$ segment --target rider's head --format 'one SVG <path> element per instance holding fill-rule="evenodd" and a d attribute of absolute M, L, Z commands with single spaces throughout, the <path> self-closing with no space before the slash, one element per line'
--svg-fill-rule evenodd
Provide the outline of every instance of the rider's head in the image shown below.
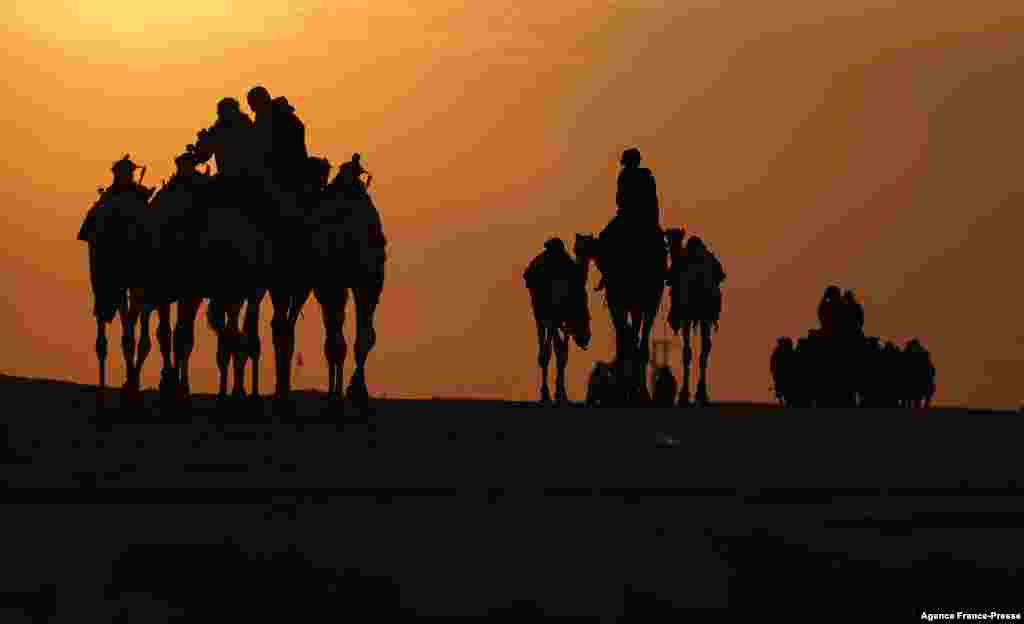
<path fill-rule="evenodd" d="M 217 107 L 217 114 L 219 119 L 224 120 L 229 120 L 242 114 L 239 103 L 235 98 L 225 97 L 218 102 Z"/>
<path fill-rule="evenodd" d="M 255 86 L 247 93 L 247 101 L 249 106 L 256 114 L 270 109 L 272 105 L 272 100 L 269 92 L 264 86 Z"/>
<path fill-rule="evenodd" d="M 691 236 L 687 241 L 686 245 L 686 249 L 688 253 L 693 253 L 701 251 L 705 248 L 704 244 L 701 238 L 695 236 Z"/>
<path fill-rule="evenodd" d="M 839 299 L 841 292 L 838 286 L 832 285 L 827 287 L 824 294 L 824 299 Z"/>
<path fill-rule="evenodd" d="M 634 167 L 639 165 L 641 161 L 641 155 L 638 149 L 635 148 L 631 148 L 624 151 L 620 160 L 620 164 L 625 167 Z"/>
<path fill-rule="evenodd" d="M 139 167 L 131 161 L 127 153 L 122 159 L 114 163 L 111 170 L 114 176 L 115 183 L 129 183 L 133 181 L 133 173 Z"/>
<path fill-rule="evenodd" d="M 557 237 L 552 238 L 547 240 L 544 245 L 545 252 L 566 252 L 566 248 L 562 239 Z"/>

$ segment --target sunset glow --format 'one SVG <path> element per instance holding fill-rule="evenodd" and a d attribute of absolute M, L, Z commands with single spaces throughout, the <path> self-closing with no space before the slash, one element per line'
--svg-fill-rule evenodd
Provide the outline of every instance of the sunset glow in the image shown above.
<path fill-rule="evenodd" d="M 0 160 L 0 286 L 7 295 L 0 307 L 0 372 L 97 383 L 86 247 L 73 239 L 98 187 L 109 183 L 111 163 L 126 153 L 146 166 L 149 185 L 171 176 L 174 157 L 214 120 L 216 102 L 260 84 L 289 99 L 306 125 L 310 152 L 338 164 L 357 151 L 363 154 L 390 244 L 388 274 L 377 320 L 378 342 L 367 369 L 371 394 L 537 397 L 536 336 L 521 272 L 549 237 L 598 232 L 614 213 L 615 172 L 622 149 L 636 145 L 658 179 L 664 227 L 681 227 L 707 241 L 726 265 L 725 306 L 709 374 L 713 397 L 769 401 L 768 357 L 777 336 L 803 334 L 814 324 L 817 301 L 828 282 L 856 290 L 865 302 L 868 333 L 903 343 L 916 335 L 932 350 L 939 372 L 938 404 L 1015 405 L 1024 333 L 1018 319 L 1024 297 L 1013 288 L 996 304 L 984 279 L 1019 245 L 1024 95 L 1024 22 L 1020 3 L 834 2 L 453 2 L 256 2 L 180 0 L 171 3 L 19 1 L 0 7 L 6 54 L 0 58 L 4 158 Z M 594 360 L 611 358 L 612 333 L 601 293 L 591 293 L 594 339 L 589 350 L 570 354 L 569 395 L 578 400 Z M 321 314 L 311 299 L 296 334 L 306 361 L 296 386 L 322 389 L 326 385 Z M 196 392 L 215 389 L 214 335 L 198 326 L 192 372 Z M 144 370 L 143 385 L 153 387 L 160 371 L 156 349 Z M 111 348 L 110 379 L 124 375 L 120 352 Z M 272 352 L 267 304 L 261 329 L 265 354 Z M 273 357 L 262 358 L 263 379 L 272 379 Z M 111 346 L 120 344 L 117 323 L 110 330 Z"/>

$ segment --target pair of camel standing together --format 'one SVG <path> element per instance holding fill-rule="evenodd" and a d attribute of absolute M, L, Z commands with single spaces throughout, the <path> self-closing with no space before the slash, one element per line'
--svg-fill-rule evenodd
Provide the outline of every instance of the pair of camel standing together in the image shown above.
<path fill-rule="evenodd" d="M 565 376 L 570 338 L 585 350 L 590 341 L 590 317 L 587 305 L 586 286 L 590 262 L 594 261 L 603 276 L 607 303 L 616 334 L 615 366 L 598 366 L 594 374 L 607 377 L 606 384 L 614 387 L 614 401 L 628 403 L 649 399 L 646 382 L 650 337 L 667 281 L 670 287 L 671 310 L 668 321 L 675 333 L 683 333 L 683 378 L 679 398 L 680 406 L 688 405 L 690 369 L 693 354 L 690 339 L 693 326 L 699 324 L 702 340 L 696 400 L 700 405 L 708 402 L 706 374 L 712 344 L 711 335 L 717 327 L 722 305 L 720 285 L 725 277 L 718 262 L 695 236 L 690 238 L 691 245 L 684 249 L 682 228 L 675 228 L 664 231 L 665 244 L 637 245 L 625 250 L 603 235 L 577 234 L 574 249 L 576 274 L 542 262 L 543 253 L 530 265 L 525 275 L 537 329 L 539 352 L 538 363 L 542 372 L 541 401 L 549 402 L 548 369 L 553 349 L 556 356 L 556 402 L 567 402 Z M 553 245 L 551 240 L 545 254 L 562 245 Z M 669 256 L 673 262 L 670 268 L 666 263 Z"/>
<path fill-rule="evenodd" d="M 157 336 L 163 357 L 161 392 L 182 397 L 189 396 L 188 362 L 194 345 L 194 323 L 203 299 L 209 299 L 208 322 L 218 336 L 217 361 L 220 374 L 220 397 L 227 397 L 228 368 L 234 360 L 234 396 L 244 396 L 244 371 L 248 360 L 252 360 L 252 396 L 259 396 L 259 306 L 269 291 L 274 310 L 272 326 L 276 365 L 276 397 L 288 398 L 297 319 L 310 294 L 314 294 L 323 311 L 329 394 L 335 400 L 342 398 L 342 373 L 347 346 L 342 333 L 349 290 L 354 294 L 357 322 L 355 349 L 356 368 L 350 381 L 348 396 L 354 403 L 364 405 L 368 399 L 364 364 L 375 343 L 374 315 L 383 286 L 386 255 L 382 241 L 372 240 L 374 232 L 381 232 L 379 215 L 368 195 L 361 199 L 321 198 L 301 212 L 298 208 L 299 196 L 276 187 L 267 177 L 250 179 L 233 186 L 239 193 L 209 192 L 218 181 L 195 172 L 176 176 L 157 192 L 149 204 L 129 193 L 102 198 L 93 209 L 100 219 L 89 241 L 90 278 L 96 299 L 97 343 L 101 389 L 105 387 L 106 325 L 119 313 L 123 329 L 122 344 L 127 370 L 126 391 L 138 392 L 142 367 L 150 349 L 149 322 L 154 309 L 160 318 Z M 220 152 L 215 133 L 209 133 L 195 147 L 197 154 Z M 270 211 L 270 227 L 256 227 L 253 217 L 261 211 Z M 172 332 L 170 305 L 177 305 L 177 322 Z M 133 328 L 138 320 L 141 324 L 137 352 Z M 237 327 L 243 306 L 246 310 L 243 329 Z"/>

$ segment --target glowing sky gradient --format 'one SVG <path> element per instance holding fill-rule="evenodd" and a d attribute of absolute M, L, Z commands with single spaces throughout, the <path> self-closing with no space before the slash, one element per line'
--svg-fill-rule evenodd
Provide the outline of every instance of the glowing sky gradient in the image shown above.
<path fill-rule="evenodd" d="M 865 301 L 868 333 L 901 342 L 917 335 L 932 351 L 939 373 L 937 402 L 996 407 L 1020 404 L 1022 295 L 1016 279 L 1024 186 L 1019 153 L 1024 143 L 1024 6 L 1017 2 L 687 2 L 395 2 L 234 2 L 230 0 L 160 3 L 19 1 L 0 7 L 1 134 L 7 151 L 0 163 L 0 250 L 0 373 L 95 383 L 97 374 L 85 245 L 74 238 L 98 186 L 108 184 L 110 164 L 127 152 L 147 166 L 149 183 L 171 175 L 174 157 L 212 120 L 218 99 L 238 97 L 259 81 L 294 104 L 307 126 L 310 151 L 339 163 L 354 151 L 362 152 L 391 244 L 387 282 L 377 317 L 378 343 L 367 367 L 371 393 L 393 396 L 469 395 L 518 399 L 537 396 L 536 338 L 521 271 L 549 236 L 598 231 L 613 213 L 616 164 L 622 149 L 636 144 L 658 178 L 664 225 L 684 225 L 718 251 L 730 277 L 709 377 L 713 399 L 769 401 L 768 357 L 776 336 L 801 334 L 814 325 L 817 299 L 828 282 L 855 289 Z M 298 388 L 326 388 L 321 315 L 312 299 L 298 328 Z M 570 354 L 570 396 L 581 399 L 593 359 L 611 357 L 612 334 L 601 294 L 591 296 L 595 337 L 590 352 Z M 197 331 L 192 390 L 215 391 L 215 336 L 203 325 Z M 268 303 L 264 309 L 264 391 L 273 378 Z M 110 331 L 112 384 L 123 381 L 118 325 Z M 153 351 L 143 374 L 144 385 L 157 384 L 160 353 Z"/>

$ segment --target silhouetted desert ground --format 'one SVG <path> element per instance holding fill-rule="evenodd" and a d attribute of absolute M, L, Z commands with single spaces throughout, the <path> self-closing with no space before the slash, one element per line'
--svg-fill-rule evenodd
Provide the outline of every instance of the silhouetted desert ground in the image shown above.
<path fill-rule="evenodd" d="M 648 616 L 675 608 L 740 608 L 760 615 L 821 613 L 824 621 L 869 609 L 875 621 L 920 621 L 921 610 L 1023 610 L 1018 571 L 1024 556 L 1024 471 L 1020 463 L 1021 417 L 1018 413 L 959 410 L 782 410 L 764 405 L 724 404 L 701 410 L 592 410 L 495 401 L 375 400 L 369 413 L 329 413 L 323 393 L 297 392 L 295 416 L 276 415 L 269 403 L 218 408 L 213 396 L 197 396 L 190 411 L 161 412 L 155 392 L 145 393 L 145 409 L 121 407 L 117 391 L 110 391 L 103 413 L 94 412 L 94 387 L 0 376 L 0 396 L 7 433 L 1 621 L 85 621 L 110 621 L 118 612 L 128 621 L 161 622 L 175 612 L 193 620 L 240 621 L 260 614 L 278 621 L 320 621 L 313 614 L 462 614 L 521 616 L 552 614 Z"/>

